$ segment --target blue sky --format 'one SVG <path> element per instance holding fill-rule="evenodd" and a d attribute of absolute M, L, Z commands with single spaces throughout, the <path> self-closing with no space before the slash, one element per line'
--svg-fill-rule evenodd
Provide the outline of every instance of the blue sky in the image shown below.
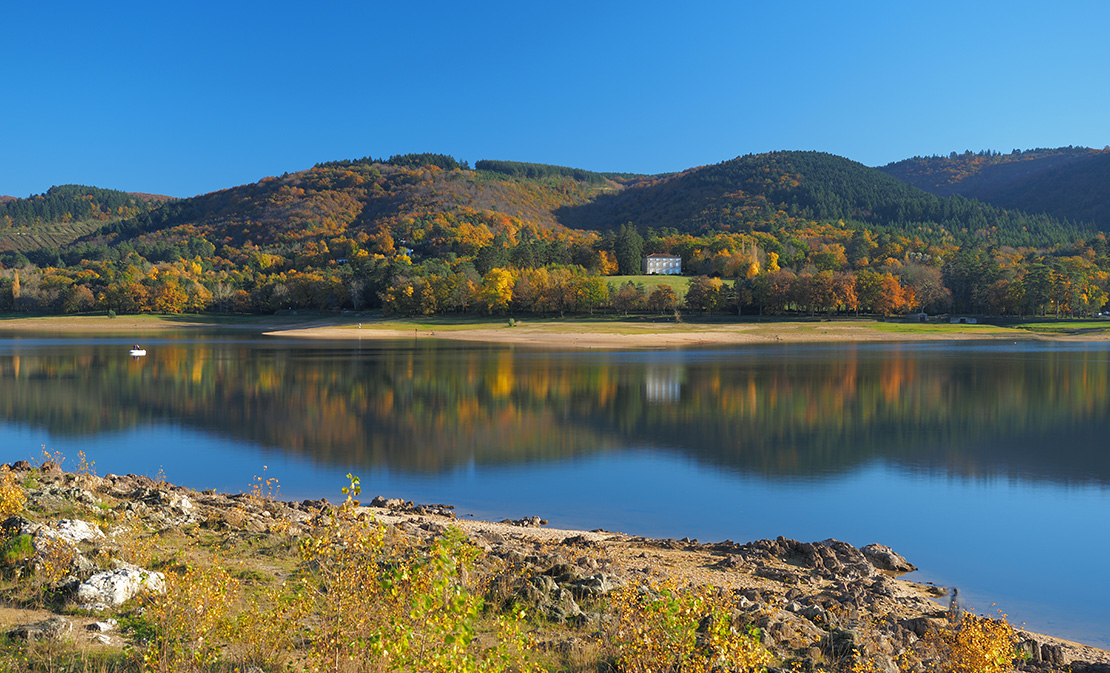
<path fill-rule="evenodd" d="M 0 44 L 0 194 L 24 197 L 67 182 L 184 197 L 308 168 L 318 161 L 423 151 L 445 153 L 472 162 L 485 158 L 571 165 L 592 170 L 659 173 L 719 162 L 739 155 L 781 149 L 819 149 L 875 166 L 911 156 L 957 151 L 1110 144 L 1110 39 L 1110 3 L 1104 2 L 689 2 L 285 2 L 43 2 L 7 3 Z"/>

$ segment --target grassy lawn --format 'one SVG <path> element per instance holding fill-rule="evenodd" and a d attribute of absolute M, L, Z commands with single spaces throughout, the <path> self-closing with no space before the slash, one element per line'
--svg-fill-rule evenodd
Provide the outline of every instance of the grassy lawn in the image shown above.
<path fill-rule="evenodd" d="M 985 324 L 920 323 L 874 322 L 866 325 L 870 328 L 879 331 L 894 333 L 919 334 L 1001 334 L 1017 332 L 1014 328 Z"/>
<path fill-rule="evenodd" d="M 681 275 L 673 275 L 653 274 L 651 275 L 640 275 L 612 276 L 607 278 L 611 293 L 616 292 L 621 286 L 630 281 L 644 286 L 646 292 L 650 294 L 656 285 L 664 285 L 674 290 L 680 302 L 685 296 L 691 276 Z M 722 279 L 724 283 L 730 286 L 735 283 L 735 279 Z"/>
<path fill-rule="evenodd" d="M 1055 334 L 1059 335 L 1074 334 L 1096 334 L 1103 333 L 1110 334 L 1110 320 L 1069 320 L 1031 321 L 1012 324 L 1013 328 L 1044 334 Z"/>

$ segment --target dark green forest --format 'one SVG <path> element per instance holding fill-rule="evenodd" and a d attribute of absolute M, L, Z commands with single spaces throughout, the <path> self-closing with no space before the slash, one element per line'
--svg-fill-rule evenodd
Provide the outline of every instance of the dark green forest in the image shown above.
<path fill-rule="evenodd" d="M 1110 199 L 1106 188 L 1110 185 L 1110 149 L 1096 150 L 1088 148 L 1066 147 L 1054 149 L 1016 150 L 1007 155 L 988 151 L 955 153 L 945 157 L 916 157 L 884 166 L 881 170 L 903 181 L 940 196 L 959 195 L 980 200 L 1002 208 L 1049 215 L 1058 219 L 1093 225 L 1103 231 L 1110 231 Z"/>

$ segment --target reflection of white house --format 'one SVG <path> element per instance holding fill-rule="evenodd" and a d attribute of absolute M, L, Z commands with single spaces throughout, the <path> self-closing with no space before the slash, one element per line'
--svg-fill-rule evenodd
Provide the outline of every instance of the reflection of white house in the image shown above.
<path fill-rule="evenodd" d="M 643 267 L 645 274 L 681 274 L 681 256 L 659 253 L 655 253 L 649 255 L 644 258 Z"/>
<path fill-rule="evenodd" d="M 682 369 L 678 367 L 668 367 L 654 366 L 647 369 L 645 376 L 645 392 L 647 401 L 652 403 L 669 402 L 676 402 L 680 399 L 681 391 Z"/>

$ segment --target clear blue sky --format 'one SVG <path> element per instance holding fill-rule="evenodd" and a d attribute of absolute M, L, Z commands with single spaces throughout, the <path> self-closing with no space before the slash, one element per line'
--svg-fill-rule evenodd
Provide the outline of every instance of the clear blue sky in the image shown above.
<path fill-rule="evenodd" d="M 595 170 L 658 173 L 714 163 L 752 152 L 814 148 L 876 166 L 918 154 L 1076 145 L 1103 147 L 1110 142 L 1110 2 L 697 2 L 466 2 L 330 1 L 52 2 L 6 2 L 0 45 L 0 194 L 24 197 L 66 182 L 186 197 L 306 168 L 319 161 L 424 151 L 444 153 L 472 162 L 485 158 L 560 164 Z"/>

